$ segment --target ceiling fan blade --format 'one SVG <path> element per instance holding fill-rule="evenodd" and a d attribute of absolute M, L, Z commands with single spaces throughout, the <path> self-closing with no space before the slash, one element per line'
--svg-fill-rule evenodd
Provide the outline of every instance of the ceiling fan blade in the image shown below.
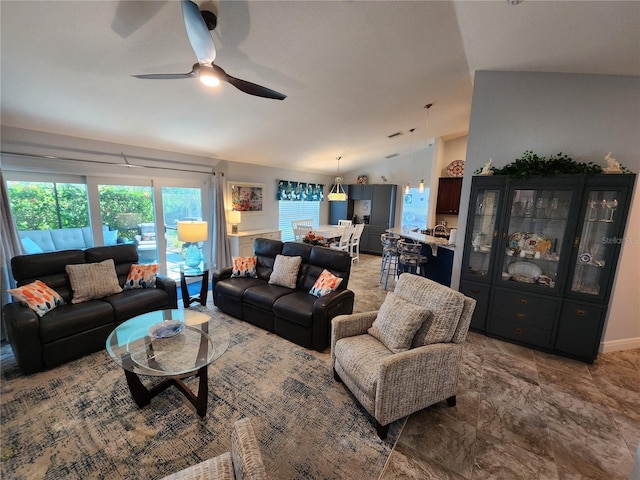
<path fill-rule="evenodd" d="M 131 75 L 136 78 L 147 79 L 174 79 L 191 78 L 196 75 L 194 71 L 187 73 L 179 73 L 157 74 L 153 74 Z"/>
<path fill-rule="evenodd" d="M 216 55 L 216 51 L 214 43 L 210 33 L 200 11 L 198 6 L 190 0 L 182 0 L 182 8 L 185 26 L 190 43 L 199 63 L 204 64 L 211 64 L 215 59 Z"/>
<path fill-rule="evenodd" d="M 248 94 L 265 98 L 281 100 L 284 100 L 287 96 L 281 93 L 260 85 L 230 76 L 220 67 L 214 64 L 213 67 L 219 75 L 220 79 L 229 83 L 238 89 Z"/>

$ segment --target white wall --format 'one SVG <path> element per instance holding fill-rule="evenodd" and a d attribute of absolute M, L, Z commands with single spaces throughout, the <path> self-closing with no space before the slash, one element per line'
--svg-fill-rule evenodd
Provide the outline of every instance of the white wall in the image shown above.
<path fill-rule="evenodd" d="M 279 179 L 325 184 L 325 197 L 334 181 L 334 175 L 323 175 L 257 165 L 240 163 L 100 141 L 3 126 L 2 131 L 2 151 L 75 158 L 103 162 L 123 163 L 121 151 L 135 164 L 176 167 L 178 161 L 187 168 L 205 172 L 200 177 L 206 181 L 211 170 L 224 174 L 227 180 L 263 183 L 265 187 L 264 215 L 243 215 L 240 231 L 278 227 L 278 206 L 276 198 L 276 184 Z M 346 183 L 356 183 L 357 175 L 368 175 L 370 183 L 382 183 L 381 176 L 385 176 L 390 184 L 398 185 L 396 226 L 400 227 L 402 200 L 401 191 L 407 181 L 415 187 L 422 178 L 430 188 L 430 226 L 435 225 L 435 208 L 438 180 L 449 162 L 455 159 L 464 159 L 466 136 L 446 143 L 439 139 L 432 144 L 392 159 L 384 159 L 359 171 L 343 173 Z M 120 176 L 124 178 L 152 176 L 166 178 L 192 178 L 198 173 L 126 168 L 115 166 L 3 155 L 4 167 L 23 171 L 65 173 L 79 175 L 91 175 Z M 329 222 L 329 201 L 322 201 L 320 214 L 321 222 Z M 225 197 L 229 201 L 227 191 Z"/>
<path fill-rule="evenodd" d="M 283 169 L 235 162 L 224 162 L 225 166 L 223 168 L 228 181 L 256 182 L 265 184 L 263 203 L 264 214 L 242 214 L 242 222 L 239 226 L 240 231 L 252 230 L 266 228 L 276 228 L 278 224 L 279 209 L 276 197 L 277 180 L 286 180 L 325 184 L 324 190 L 325 200 L 320 203 L 320 223 L 329 223 L 329 203 L 326 199 L 335 177 L 330 176 Z M 230 201 L 228 191 L 225 197 L 228 206 Z"/>
<path fill-rule="evenodd" d="M 343 173 L 346 184 L 355 184 L 359 175 L 368 175 L 368 184 L 383 184 L 382 176 L 386 177 L 388 184 L 394 184 L 398 186 L 396 201 L 395 227 L 401 227 L 402 194 L 405 185 L 408 181 L 412 187 L 417 187 L 420 180 L 424 179 L 427 186 L 432 189 L 437 189 L 437 176 L 433 184 L 434 178 L 432 168 L 436 149 L 435 144 L 412 152 L 408 154 L 400 155 L 391 159 L 384 159 L 358 171 Z"/>
<path fill-rule="evenodd" d="M 605 166 L 604 157 L 610 150 L 619 162 L 635 173 L 640 172 L 640 77 L 622 76 L 480 71 L 475 74 L 474 87 L 459 226 L 464 231 L 473 171 L 481 167 L 492 157 L 494 166 L 499 167 L 510 163 L 528 149 L 545 156 L 562 152 L 581 162 L 592 161 Z M 640 347 L 640 283 L 637 279 L 637 271 L 640 264 L 640 196 L 636 191 L 630 212 L 630 220 L 625 236 L 627 241 L 622 250 L 605 329 L 604 348 Z M 457 287 L 460 275 L 462 253 L 459 248 L 455 253 L 452 286 Z"/>

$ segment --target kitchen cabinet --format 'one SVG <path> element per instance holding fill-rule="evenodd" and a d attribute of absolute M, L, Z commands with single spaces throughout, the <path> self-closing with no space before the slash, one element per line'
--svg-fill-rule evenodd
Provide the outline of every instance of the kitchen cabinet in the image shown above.
<path fill-rule="evenodd" d="M 394 225 L 395 217 L 396 192 L 397 188 L 396 185 L 382 184 L 384 185 L 372 185 L 373 189 L 372 189 L 370 213 L 370 219 L 369 224 L 376 226 L 384 226 L 391 229 Z"/>
<path fill-rule="evenodd" d="M 365 185 L 361 184 L 353 184 L 348 186 L 349 190 L 349 198 L 352 200 L 371 200 L 373 193 L 374 185 L 368 184 Z"/>
<path fill-rule="evenodd" d="M 436 207 L 436 214 L 448 214 L 457 215 L 459 211 L 460 199 L 462 187 L 462 178 L 454 177 L 449 178 L 445 177 L 439 178 Z"/>
<path fill-rule="evenodd" d="M 602 334 L 635 180 L 635 174 L 561 175 L 550 177 L 533 177 L 523 180 L 509 180 L 503 176 L 473 177 L 463 254 L 460 290 L 478 301 L 470 329 L 523 345 L 589 362 L 596 358 Z"/>
<path fill-rule="evenodd" d="M 365 225 L 365 227 L 361 239 L 360 251 L 372 254 L 382 255 L 381 235 L 390 227 L 385 226 Z"/>
<path fill-rule="evenodd" d="M 397 186 L 388 184 L 367 185 L 371 190 L 369 224 L 365 226 L 361 240 L 360 250 L 365 253 L 382 255 L 382 247 L 380 239 L 380 235 L 386 232 L 387 229 L 393 228 L 395 220 L 395 210 Z"/>

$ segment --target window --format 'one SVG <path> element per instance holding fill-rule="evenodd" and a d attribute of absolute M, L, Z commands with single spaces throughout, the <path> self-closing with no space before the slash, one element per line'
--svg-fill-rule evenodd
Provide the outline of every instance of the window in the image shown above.
<path fill-rule="evenodd" d="M 86 185 L 81 183 L 21 181 L 7 181 L 7 188 L 12 215 L 15 220 L 24 249 L 27 254 L 86 247 L 94 245 L 89 219 L 89 208 Z"/>
<path fill-rule="evenodd" d="M 282 233 L 282 241 L 294 241 L 294 236 L 291 224 L 292 221 L 302 219 L 313 219 L 315 225 L 319 225 L 320 209 L 320 201 L 292 201 L 284 200 L 279 202 L 279 228 Z"/>
<path fill-rule="evenodd" d="M 427 228 L 429 189 L 425 188 L 424 192 L 420 193 L 418 188 L 411 188 L 409 194 L 403 194 L 402 215 L 402 220 L 401 227 L 402 231 L 406 232 L 417 228 L 421 230 Z"/>

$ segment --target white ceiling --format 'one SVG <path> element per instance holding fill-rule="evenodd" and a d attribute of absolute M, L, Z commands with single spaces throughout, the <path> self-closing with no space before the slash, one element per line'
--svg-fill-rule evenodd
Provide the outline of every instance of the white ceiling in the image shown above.
<path fill-rule="evenodd" d="M 180 4 L 176 1 L 1 1 L 1 120 L 3 125 L 196 155 L 223 160 L 335 173 L 337 156 L 342 156 L 341 171 L 352 171 L 394 153 L 405 153 L 425 145 L 432 137 L 456 137 L 467 132 L 474 70 L 506 70 L 640 75 L 640 1 L 525 1 L 515 7 L 502 0 L 462 2 L 440 1 L 381 2 L 347 1 L 247 1 L 198 2 L 201 7 L 219 12 L 218 26 L 212 33 L 218 52 L 216 63 L 234 76 L 260 84 L 289 95 L 283 102 L 246 95 L 227 83 L 212 91 L 194 79 L 153 81 L 131 78 L 131 74 L 189 72 L 196 60 L 185 33 Z M 406 134 L 390 140 L 387 136 L 399 130 Z M 427 123 L 426 103 L 433 103 Z"/>

